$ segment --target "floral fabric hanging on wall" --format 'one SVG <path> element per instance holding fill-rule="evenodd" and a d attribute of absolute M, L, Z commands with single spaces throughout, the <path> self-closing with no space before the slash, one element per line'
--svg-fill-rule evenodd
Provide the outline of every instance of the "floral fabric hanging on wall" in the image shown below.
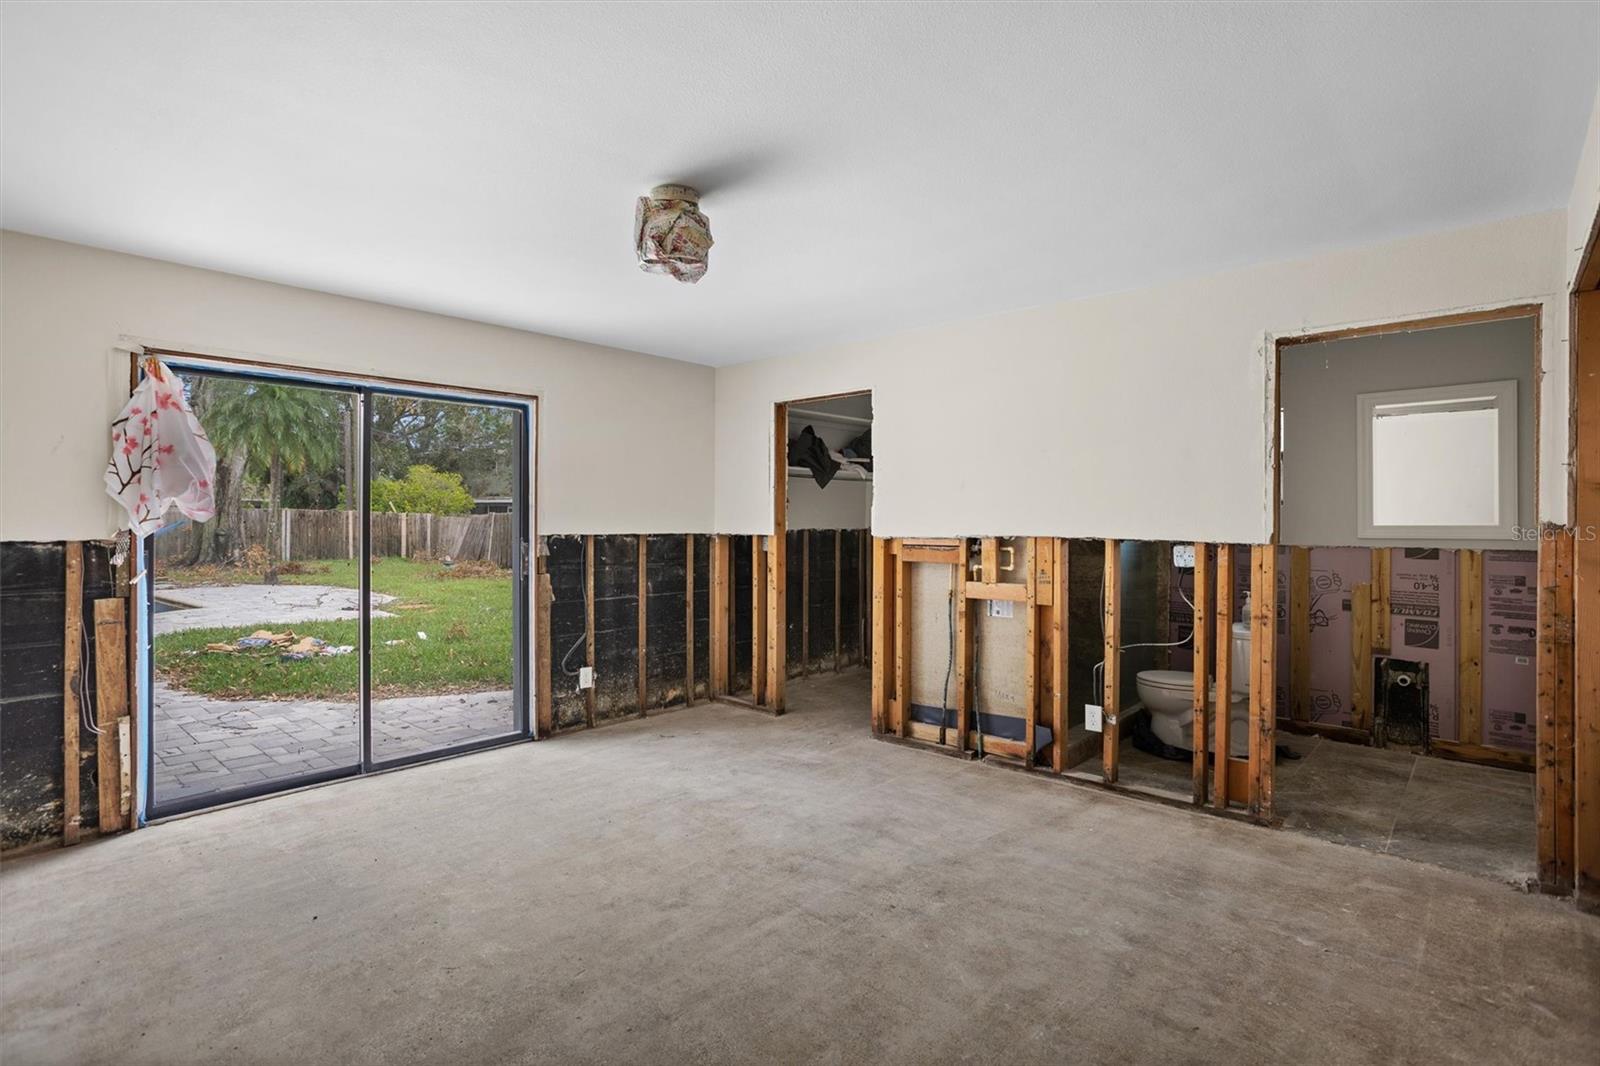
<path fill-rule="evenodd" d="M 192 413 L 176 375 L 160 361 L 150 357 L 143 362 L 144 375 L 129 401 L 111 427 L 111 454 L 104 480 L 107 492 L 129 513 L 129 528 L 139 536 L 157 532 L 168 509 L 175 505 L 183 516 L 202 522 L 214 517 L 216 454 L 202 426 Z"/>

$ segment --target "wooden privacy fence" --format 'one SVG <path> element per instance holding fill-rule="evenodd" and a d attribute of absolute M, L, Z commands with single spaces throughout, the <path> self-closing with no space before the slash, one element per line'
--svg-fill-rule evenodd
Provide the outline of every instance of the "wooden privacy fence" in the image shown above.
<path fill-rule="evenodd" d="M 512 566 L 515 532 L 512 513 L 445 515 L 387 512 L 372 514 L 371 550 L 374 557 L 449 558 L 459 561 L 486 560 L 506 569 Z M 354 559 L 360 552 L 360 518 L 355 511 L 284 508 L 280 513 L 279 560 Z M 156 561 L 159 566 L 181 565 L 192 557 L 202 534 L 202 525 L 191 521 L 156 538 Z M 253 508 L 243 513 L 243 543 L 238 550 L 267 546 L 269 511 Z"/>

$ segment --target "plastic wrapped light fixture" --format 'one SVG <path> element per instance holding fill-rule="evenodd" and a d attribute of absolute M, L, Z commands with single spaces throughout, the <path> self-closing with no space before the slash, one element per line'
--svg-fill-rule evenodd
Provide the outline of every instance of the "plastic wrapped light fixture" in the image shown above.
<path fill-rule="evenodd" d="M 681 282 L 696 283 L 708 270 L 708 254 L 713 242 L 707 217 L 699 210 L 699 192 L 685 185 L 665 184 L 654 187 L 649 196 L 640 197 L 636 204 L 635 241 L 641 269 L 647 272 L 667 274 Z"/>

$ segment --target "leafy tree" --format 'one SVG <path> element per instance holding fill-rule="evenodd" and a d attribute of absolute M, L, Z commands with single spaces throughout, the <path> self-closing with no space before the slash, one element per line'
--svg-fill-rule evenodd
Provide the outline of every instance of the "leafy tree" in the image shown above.
<path fill-rule="evenodd" d="M 511 493 L 517 469 L 518 441 L 514 432 L 516 415 L 502 407 L 404 396 L 380 395 L 371 404 L 372 432 L 372 460 L 374 473 L 398 477 L 412 466 L 420 464 L 458 472 L 473 496 L 503 496 Z"/>
<path fill-rule="evenodd" d="M 252 473 L 265 476 L 268 488 L 267 554 L 268 558 L 267 583 L 276 583 L 280 554 L 280 530 L 285 476 L 331 466 L 338 457 L 347 400 L 341 394 L 310 388 L 253 381 L 231 381 L 208 397 L 205 426 L 219 453 L 236 454 L 243 450 Z"/>
<path fill-rule="evenodd" d="M 431 465 L 417 464 L 410 466 L 404 479 L 374 477 L 370 490 L 370 506 L 374 513 L 387 511 L 446 515 L 472 513 L 475 501 L 460 474 L 437 470 Z"/>

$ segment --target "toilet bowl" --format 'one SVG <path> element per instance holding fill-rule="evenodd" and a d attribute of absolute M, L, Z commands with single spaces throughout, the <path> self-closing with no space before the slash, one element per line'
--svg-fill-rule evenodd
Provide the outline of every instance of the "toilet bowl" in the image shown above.
<path fill-rule="evenodd" d="M 1193 733 L 1193 698 L 1194 674 L 1188 671 L 1150 670 L 1137 673 L 1136 684 L 1139 697 L 1148 713 L 1152 732 L 1168 746 L 1195 751 Z M 1248 623 L 1240 622 L 1232 626 L 1230 649 L 1232 680 L 1229 704 L 1229 752 L 1234 757 L 1248 757 L 1250 627 Z M 1213 682 L 1209 693 L 1211 705 L 1217 706 L 1217 693 Z M 1215 751 L 1214 740 L 1208 740 L 1207 749 Z M 1214 737 L 1214 729 L 1208 729 L 1208 737 Z"/>

